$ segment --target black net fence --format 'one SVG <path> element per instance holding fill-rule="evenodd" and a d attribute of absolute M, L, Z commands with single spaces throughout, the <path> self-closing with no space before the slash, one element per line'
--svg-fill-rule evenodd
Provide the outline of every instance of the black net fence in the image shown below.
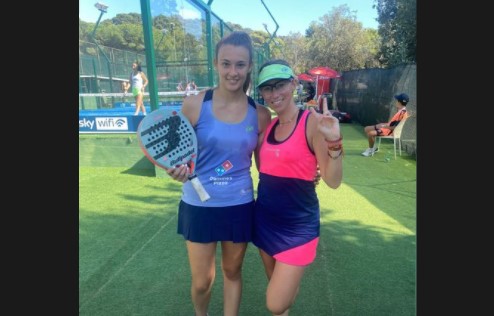
<path fill-rule="evenodd" d="M 416 65 L 401 65 L 388 69 L 379 69 L 381 68 L 355 70 L 343 72 L 342 77 L 334 82 L 334 93 L 335 97 L 333 105 L 342 111 L 349 113 L 354 121 L 359 123 L 363 126 L 372 125 L 381 122 L 386 122 L 396 112 L 394 95 L 401 93 L 407 93 L 410 99 L 407 105 L 407 109 L 409 117 L 404 126 L 402 133 L 402 145 L 407 153 L 416 155 L 416 140 L 417 100 L 416 87 L 417 83 L 416 76 Z"/>

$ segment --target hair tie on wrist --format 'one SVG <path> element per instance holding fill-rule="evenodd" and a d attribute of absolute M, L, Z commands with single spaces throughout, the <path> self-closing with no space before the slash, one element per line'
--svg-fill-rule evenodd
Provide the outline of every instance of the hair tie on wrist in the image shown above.
<path fill-rule="evenodd" d="M 325 141 L 330 144 L 334 143 L 341 142 L 343 138 L 342 138 L 341 134 L 340 137 L 338 139 L 334 140 L 327 140 L 325 137 Z"/>
<path fill-rule="evenodd" d="M 343 150 L 342 146 L 339 146 L 338 149 L 330 148 L 327 153 L 330 158 L 334 160 L 338 159 L 343 154 Z M 332 156 L 330 153 L 330 151 L 337 151 L 335 150 L 339 150 L 339 154 L 335 156 Z"/>
<path fill-rule="evenodd" d="M 342 144 L 340 144 L 330 147 L 328 145 L 328 150 L 333 151 L 343 150 L 341 149 L 343 148 Z"/>

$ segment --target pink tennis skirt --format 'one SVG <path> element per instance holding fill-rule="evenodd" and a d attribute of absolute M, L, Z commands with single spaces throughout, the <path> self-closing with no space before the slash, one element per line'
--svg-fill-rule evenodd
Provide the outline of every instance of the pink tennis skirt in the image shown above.
<path fill-rule="evenodd" d="M 316 256 L 316 252 L 319 239 L 317 236 L 316 238 L 307 243 L 301 245 L 279 253 L 273 256 L 276 260 L 287 264 L 299 266 L 305 266 L 311 264 L 314 260 Z"/>

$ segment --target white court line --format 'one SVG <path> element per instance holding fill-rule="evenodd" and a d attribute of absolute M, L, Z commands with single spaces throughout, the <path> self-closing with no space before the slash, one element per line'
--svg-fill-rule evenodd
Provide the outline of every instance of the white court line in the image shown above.
<path fill-rule="evenodd" d="M 330 273 L 329 268 L 324 270 L 324 277 L 326 280 L 326 284 L 328 284 L 328 293 L 326 293 L 327 298 L 329 302 L 331 311 L 330 315 L 334 315 L 334 305 L 332 288 L 330 280 Z M 327 248 L 325 244 L 326 243 L 321 242 L 321 237 L 320 235 L 319 245 L 322 249 L 318 255 L 319 258 L 324 262 L 322 266 L 329 267 L 330 267 L 329 252 L 328 246 Z"/>
<path fill-rule="evenodd" d="M 176 215 L 176 214 L 172 217 L 163 225 L 160 228 L 149 240 L 144 243 L 140 249 L 139 249 L 133 254 L 130 257 L 123 265 L 120 269 L 119 269 L 109 278 L 107 282 L 102 285 L 98 290 L 79 307 L 79 312 L 90 302 L 104 289 L 105 289 L 107 285 L 111 283 L 115 277 L 119 275 L 130 262 L 135 258 L 137 254 L 141 252 L 145 247 L 148 244 L 166 227 L 167 227 L 170 222 L 175 219 Z M 151 218 L 148 221 L 153 220 L 155 219 Z"/>

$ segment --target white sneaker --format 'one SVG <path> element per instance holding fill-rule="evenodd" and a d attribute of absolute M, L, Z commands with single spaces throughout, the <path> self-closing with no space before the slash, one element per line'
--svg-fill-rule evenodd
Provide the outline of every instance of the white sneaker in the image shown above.
<path fill-rule="evenodd" d="M 368 157 L 372 155 L 373 153 L 373 148 L 367 148 L 363 153 L 362 151 L 362 155 Z"/>

